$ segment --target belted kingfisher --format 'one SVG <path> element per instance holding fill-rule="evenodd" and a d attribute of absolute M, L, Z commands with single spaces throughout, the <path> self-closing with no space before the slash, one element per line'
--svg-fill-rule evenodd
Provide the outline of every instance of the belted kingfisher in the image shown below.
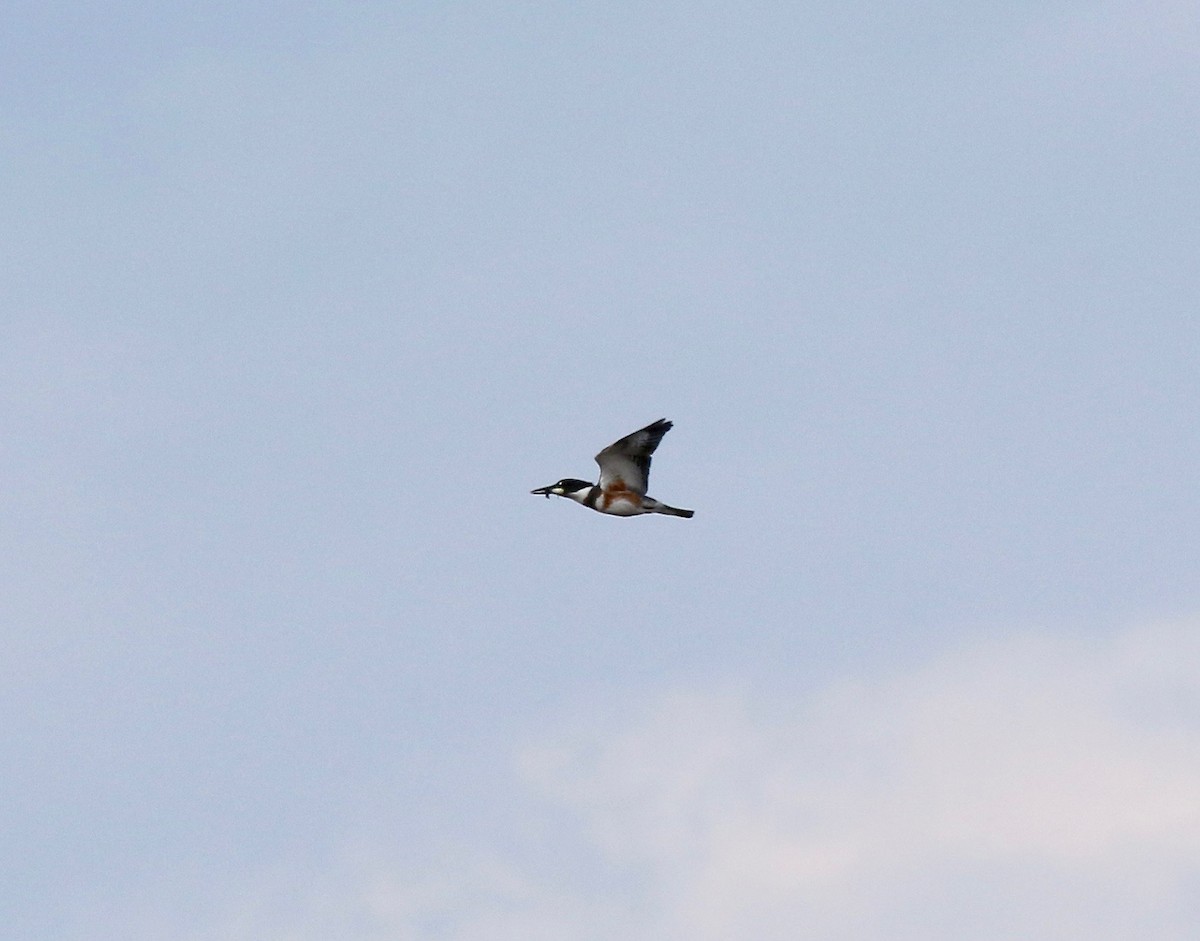
<path fill-rule="evenodd" d="M 651 457 L 673 422 L 661 419 L 624 437 L 602 450 L 595 458 L 601 470 L 598 485 L 572 478 L 565 478 L 552 485 L 532 490 L 531 494 L 563 496 L 601 513 L 619 516 L 632 516 L 652 513 L 691 518 L 695 511 L 671 507 L 646 495 Z"/>

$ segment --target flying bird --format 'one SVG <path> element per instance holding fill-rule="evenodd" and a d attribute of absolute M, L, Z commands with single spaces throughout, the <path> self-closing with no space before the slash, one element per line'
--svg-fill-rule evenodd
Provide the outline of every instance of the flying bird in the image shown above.
<path fill-rule="evenodd" d="M 595 484 L 572 478 L 565 478 L 552 485 L 532 490 L 531 494 L 565 497 L 601 513 L 618 516 L 632 516 L 655 513 L 686 518 L 692 518 L 694 510 L 671 507 L 647 495 L 648 479 L 652 455 L 665 435 L 672 427 L 672 422 L 660 419 L 604 448 L 595 458 L 600 468 L 599 482 Z"/>

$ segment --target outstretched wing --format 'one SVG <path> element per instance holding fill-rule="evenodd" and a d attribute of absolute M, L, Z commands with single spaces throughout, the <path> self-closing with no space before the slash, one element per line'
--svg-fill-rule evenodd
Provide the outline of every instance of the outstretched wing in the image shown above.
<path fill-rule="evenodd" d="M 644 496 L 647 491 L 651 457 L 666 433 L 672 426 L 672 422 L 661 419 L 615 442 L 596 455 L 595 459 L 600 468 L 599 487 L 604 490 L 617 489 L 628 489 Z"/>

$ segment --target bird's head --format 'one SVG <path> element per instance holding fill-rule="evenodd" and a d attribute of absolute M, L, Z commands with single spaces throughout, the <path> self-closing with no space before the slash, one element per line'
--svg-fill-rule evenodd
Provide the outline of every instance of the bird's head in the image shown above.
<path fill-rule="evenodd" d="M 561 496 L 568 496 L 593 487 L 591 483 L 577 479 L 568 478 L 561 480 L 554 484 L 532 490 L 530 494 L 543 495 L 548 499 L 551 494 Z"/>

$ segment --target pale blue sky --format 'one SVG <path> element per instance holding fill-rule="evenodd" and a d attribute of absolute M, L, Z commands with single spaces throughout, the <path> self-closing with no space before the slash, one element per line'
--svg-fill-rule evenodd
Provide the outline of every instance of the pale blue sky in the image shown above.
<path fill-rule="evenodd" d="M 4 641 L 0 771 L 0 935 L 57 941 L 703 939 L 1188 939 L 1200 914 L 1200 613 L 1197 256 L 1200 234 L 1200 10 L 1188 2 L 605 4 L 9 4 L 0 41 L 3 244 L 0 253 L 0 635 Z M 662 415 L 677 423 L 656 457 L 651 492 L 697 517 L 614 520 L 527 493 L 562 476 L 592 476 L 598 448 Z"/>

